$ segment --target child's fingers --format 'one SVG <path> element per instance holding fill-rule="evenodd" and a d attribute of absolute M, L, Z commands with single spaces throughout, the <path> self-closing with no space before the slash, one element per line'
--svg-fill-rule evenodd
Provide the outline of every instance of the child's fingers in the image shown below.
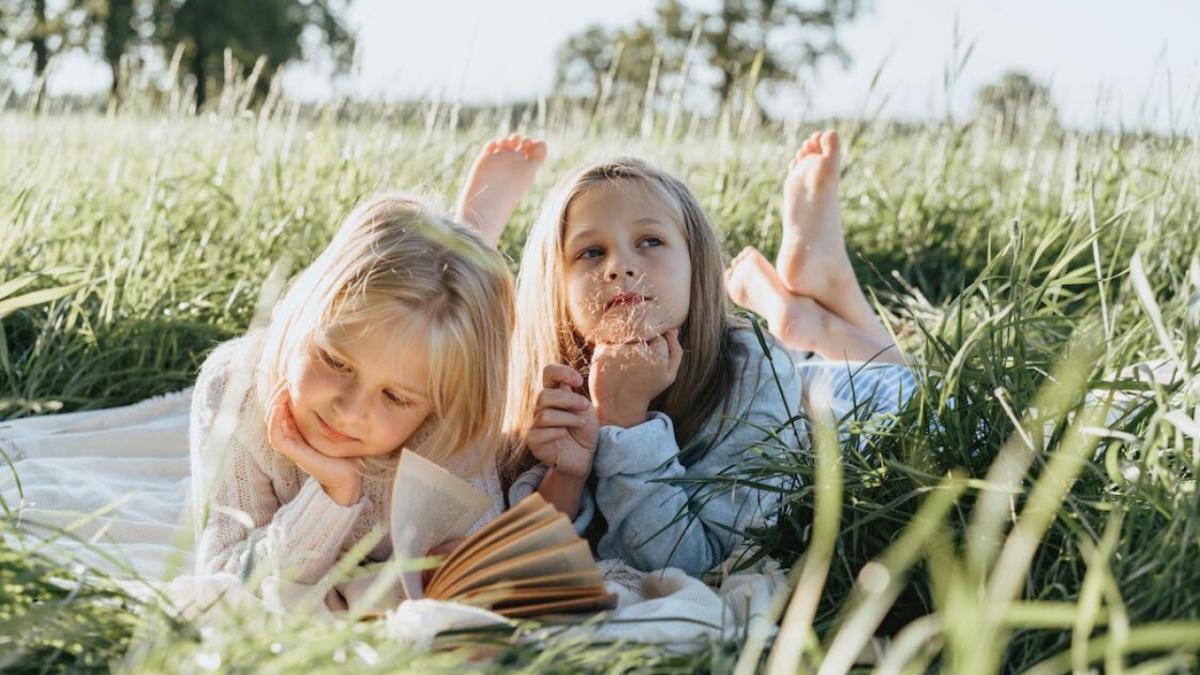
<path fill-rule="evenodd" d="M 274 386 L 268 399 L 273 407 L 275 404 L 290 404 L 290 393 L 288 389 L 288 384 L 286 380 L 281 380 Z"/>
<path fill-rule="evenodd" d="M 293 416 L 285 404 L 280 403 L 273 407 L 270 418 L 271 422 L 269 429 L 269 440 L 275 449 L 290 459 L 307 472 L 311 474 L 319 461 L 326 457 L 309 446 L 300 434 Z"/>
<path fill-rule="evenodd" d="M 582 386 L 583 381 L 581 375 L 572 368 L 563 364 L 548 364 L 543 371 L 543 387 L 546 389 L 558 389 L 564 386 L 571 389 Z"/>
<path fill-rule="evenodd" d="M 548 428 L 546 429 L 533 429 L 527 433 L 526 440 L 528 448 L 535 458 L 549 466 L 553 466 L 558 461 L 559 447 L 559 442 L 567 438 L 570 433 L 564 428 Z"/>
<path fill-rule="evenodd" d="M 543 408 L 535 412 L 532 423 L 533 428 L 559 427 L 564 428 L 581 428 L 587 424 L 587 420 L 583 415 L 573 412 L 560 410 L 552 408 Z"/>
<path fill-rule="evenodd" d="M 286 406 L 281 403 L 277 403 L 271 407 L 267 418 L 268 436 L 273 446 L 277 447 L 288 442 L 289 431 L 287 427 L 287 422 L 289 415 Z"/>
<path fill-rule="evenodd" d="M 597 343 L 593 351 L 593 362 L 600 360 L 606 360 L 611 362 L 632 361 L 641 357 L 647 344 L 644 340 L 634 340 L 629 342 L 613 343 Z"/>
<path fill-rule="evenodd" d="M 621 345 L 613 352 L 619 357 L 631 364 L 655 364 L 666 363 L 668 358 L 668 349 L 666 341 L 662 335 L 655 335 L 648 339 L 636 341 Z"/>
<path fill-rule="evenodd" d="M 562 427 L 549 427 L 545 428 L 534 428 L 529 431 L 526 438 L 527 443 L 531 449 L 545 445 L 569 436 L 569 431 Z"/>
<path fill-rule="evenodd" d="M 592 404 L 587 398 L 574 392 L 560 389 L 542 389 L 535 404 L 535 409 L 548 408 L 553 408 L 572 411 L 584 411 Z"/>
<path fill-rule="evenodd" d="M 667 363 L 669 356 L 669 348 L 667 340 L 663 335 L 656 335 L 646 341 L 644 353 L 650 361 L 658 363 Z"/>

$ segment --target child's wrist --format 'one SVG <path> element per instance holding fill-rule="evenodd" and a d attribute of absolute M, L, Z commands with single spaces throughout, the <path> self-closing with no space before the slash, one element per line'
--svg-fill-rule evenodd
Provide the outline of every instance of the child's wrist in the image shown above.
<path fill-rule="evenodd" d="M 549 471 L 557 475 L 560 481 L 569 481 L 582 483 L 586 481 L 591 472 L 590 464 L 588 470 L 581 474 L 577 471 L 573 471 L 565 466 L 560 466 L 556 463 L 555 465 L 549 467 Z"/>
<path fill-rule="evenodd" d="M 626 405 L 622 406 L 608 405 L 597 407 L 597 417 L 599 426 L 613 426 L 626 428 L 638 425 L 646 421 L 648 414 L 648 405 Z"/>
<path fill-rule="evenodd" d="M 346 507 L 355 505 L 361 498 L 361 486 L 337 487 L 323 486 L 323 489 L 329 497 L 340 505 Z"/>

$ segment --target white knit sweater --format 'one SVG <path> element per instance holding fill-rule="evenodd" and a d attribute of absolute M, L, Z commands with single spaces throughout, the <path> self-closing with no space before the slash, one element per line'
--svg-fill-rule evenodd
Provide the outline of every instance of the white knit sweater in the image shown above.
<path fill-rule="evenodd" d="M 200 575 L 225 572 L 247 577 L 254 568 L 268 563 L 300 583 L 314 583 L 330 570 L 342 553 L 379 526 L 385 535 L 366 557 L 371 561 L 387 560 L 392 550 L 389 525 L 391 481 L 364 476 L 361 501 L 344 507 L 329 497 L 319 483 L 270 446 L 266 434 L 266 414 L 254 391 L 254 368 L 262 348 L 262 333 L 257 331 L 219 345 L 210 353 L 199 373 L 192 401 L 189 438 L 196 536 L 196 572 Z M 495 506 L 471 530 L 477 528 L 503 511 L 504 502 L 493 462 L 469 482 L 492 498 Z M 449 466 L 452 472 L 463 476 L 463 467 Z M 223 401 L 230 413 L 218 416 Z"/>

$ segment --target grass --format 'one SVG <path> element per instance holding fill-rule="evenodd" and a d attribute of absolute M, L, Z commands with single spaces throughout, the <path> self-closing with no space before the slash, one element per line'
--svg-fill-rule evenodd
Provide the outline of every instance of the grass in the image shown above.
<path fill-rule="evenodd" d="M 493 655 L 485 669 L 537 672 L 715 672 L 795 665 L 808 672 L 844 672 L 870 635 L 891 636 L 881 672 L 1086 672 L 1187 672 L 1196 669 L 1200 643 L 1200 498 L 1195 487 L 1200 461 L 1200 390 L 1182 385 L 1145 385 L 1124 371 L 1141 362 L 1168 360 L 1192 383 L 1200 367 L 1199 152 L 1195 135 L 1152 136 L 1131 132 L 1066 133 L 1032 115 L 1014 138 L 990 119 L 902 126 L 881 121 L 838 121 L 848 151 L 841 191 L 848 239 L 861 278 L 921 367 L 921 392 L 889 426 L 866 428 L 850 420 L 841 449 L 819 441 L 812 450 L 761 464 L 739 475 L 782 485 L 783 507 L 776 525 L 749 534 L 787 566 L 801 591 L 775 605 L 787 639 L 712 644 L 693 655 L 674 656 L 653 648 L 559 639 L 540 649 L 520 638 L 544 628 L 529 624 L 514 634 L 477 634 L 443 637 L 444 650 L 422 654 L 389 641 L 381 624 L 313 625 L 302 618 L 227 612 L 202 623 L 179 618 L 96 569 L 51 556 L 9 516 L 0 523 L 0 667 L 22 672 L 127 671 L 459 670 L 476 649 Z M 555 178 L 581 159 L 620 152 L 646 156 L 686 179 L 722 229 L 730 253 L 752 243 L 771 256 L 778 243 L 778 185 L 788 156 L 809 125 L 742 125 L 735 110 L 713 120 L 662 111 L 629 116 L 627 101 L 580 107 L 558 100 L 528 110 L 463 110 L 440 104 L 304 109 L 271 99 L 258 111 L 231 95 L 203 116 L 148 104 L 108 116 L 85 113 L 0 112 L 0 419 L 124 404 L 185 387 L 213 344 L 243 332 L 255 314 L 258 289 L 273 271 L 299 269 L 322 248 L 342 215 L 364 194 L 399 187 L 452 198 L 476 149 L 489 137 L 519 129 L 548 139 L 552 157 L 501 244 L 515 262 L 538 204 Z M 1142 389 L 1146 402 L 1114 420 L 1103 417 L 1105 393 Z"/>

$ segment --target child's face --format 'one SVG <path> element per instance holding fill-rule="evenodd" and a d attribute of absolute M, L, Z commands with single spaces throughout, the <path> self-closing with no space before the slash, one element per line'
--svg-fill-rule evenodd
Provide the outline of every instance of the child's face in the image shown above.
<path fill-rule="evenodd" d="M 360 457 L 384 455 L 400 447 L 431 413 L 432 408 L 425 390 L 427 379 L 427 360 L 424 350 L 398 339 L 393 327 L 385 323 L 373 327 L 364 334 L 358 326 L 350 329 L 336 325 L 318 332 L 288 370 L 288 384 L 293 404 L 293 413 L 302 436 L 315 450 L 332 457 Z"/>
<path fill-rule="evenodd" d="M 563 257 L 569 317 L 578 333 L 589 343 L 621 343 L 650 338 L 682 325 L 687 317 L 690 299 L 691 262 L 684 232 L 674 213 L 637 181 L 619 179 L 592 187 L 572 200 L 566 216 Z"/>

